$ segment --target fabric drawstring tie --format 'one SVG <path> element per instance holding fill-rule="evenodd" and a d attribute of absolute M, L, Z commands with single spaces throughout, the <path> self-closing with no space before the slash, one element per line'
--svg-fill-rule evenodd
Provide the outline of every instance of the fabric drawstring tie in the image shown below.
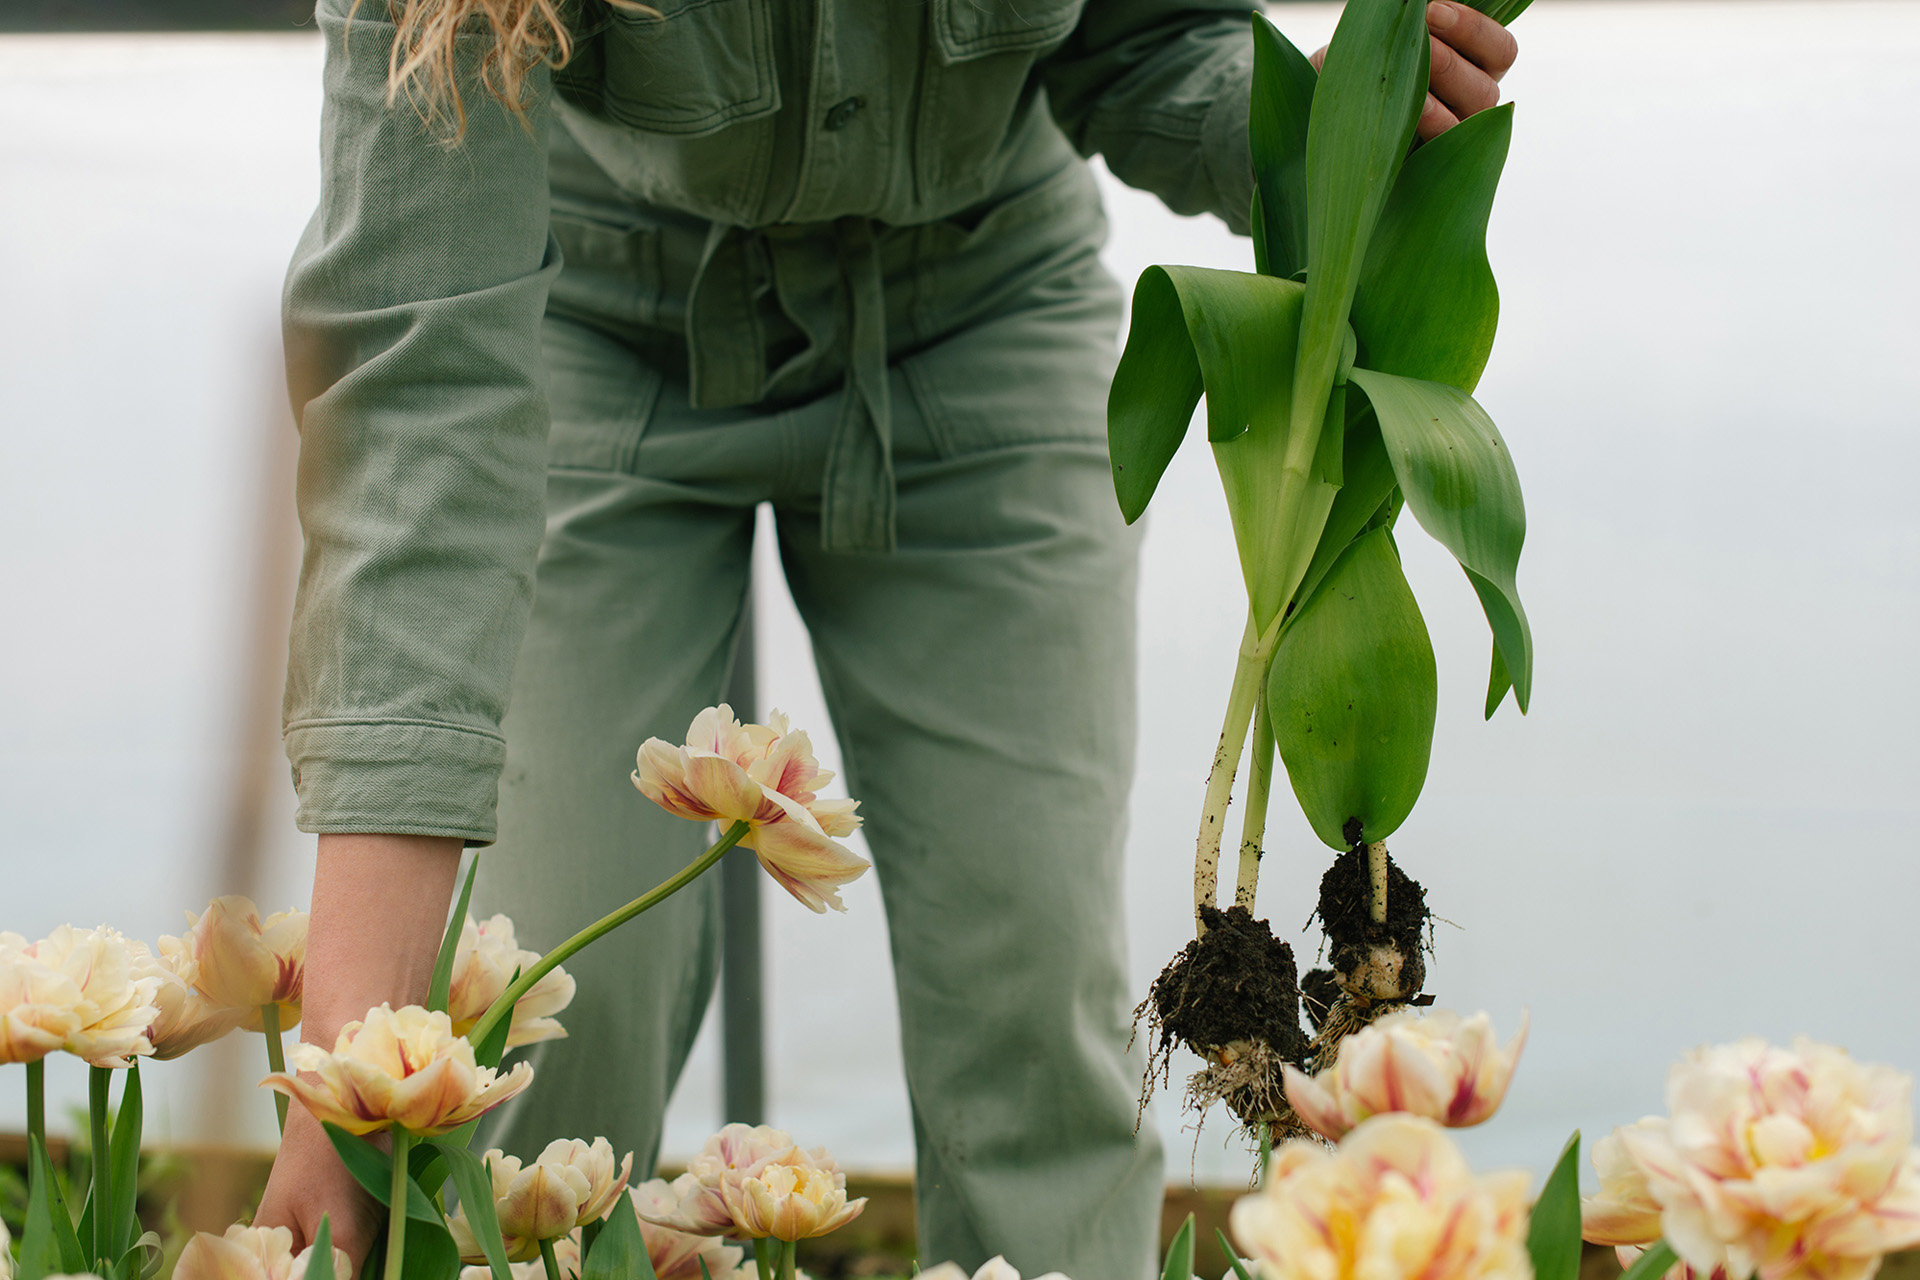
<path fill-rule="evenodd" d="M 828 552 L 891 552 L 896 546 L 896 484 L 893 470 L 884 284 L 875 224 L 869 218 L 843 217 L 830 226 L 842 302 L 840 333 L 846 360 L 841 415 L 829 444 L 821 490 L 822 546 Z M 691 403 L 696 409 L 755 404 L 767 395 L 766 343 L 759 308 L 769 282 L 765 233 L 716 223 L 711 229 L 690 292 L 686 321 Z"/>

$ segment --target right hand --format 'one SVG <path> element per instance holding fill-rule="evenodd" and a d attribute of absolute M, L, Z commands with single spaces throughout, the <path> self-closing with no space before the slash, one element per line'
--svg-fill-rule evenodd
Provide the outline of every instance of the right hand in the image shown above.
<path fill-rule="evenodd" d="M 383 1002 L 397 1007 L 426 1001 L 460 858 L 461 842 L 456 838 L 386 835 L 321 835 L 314 883 L 303 989 L 302 1040 L 331 1050 L 340 1028 Z M 384 1220 L 384 1210 L 348 1174 L 317 1121 L 295 1102 L 254 1225 L 289 1227 L 296 1253 L 310 1246 L 324 1214 L 328 1216 L 334 1247 L 347 1252 L 358 1272 Z"/>

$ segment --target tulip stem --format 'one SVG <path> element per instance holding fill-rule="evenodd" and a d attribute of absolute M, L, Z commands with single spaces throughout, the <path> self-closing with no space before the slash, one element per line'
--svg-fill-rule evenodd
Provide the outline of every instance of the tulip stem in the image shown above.
<path fill-rule="evenodd" d="M 286 1070 L 278 1004 L 269 1002 L 261 1006 L 262 1027 L 270 1070 L 275 1073 L 284 1074 Z M 280 1135 L 284 1136 L 288 1107 L 288 1096 L 276 1090 L 273 1095 Z"/>
<path fill-rule="evenodd" d="M 736 820 L 708 850 L 669 879 L 574 935 L 550 951 L 523 973 L 498 997 L 468 1033 L 470 1043 L 481 1046 L 503 1018 L 510 1017 L 514 1005 L 548 973 L 586 946 L 669 897 L 711 867 L 749 832 L 749 823 Z"/>
<path fill-rule="evenodd" d="M 795 1280 L 797 1241 L 783 1241 L 780 1246 L 778 1280 Z"/>
<path fill-rule="evenodd" d="M 1264 835 L 1273 771 L 1275 741 L 1263 680 L 1254 713 L 1250 773 L 1236 881 L 1235 904 L 1251 912 L 1254 907 L 1264 843 Z"/>
<path fill-rule="evenodd" d="M 104 1269 L 111 1265 L 109 1242 L 111 1237 L 110 1143 L 108 1129 L 108 1116 L 110 1101 L 111 1072 L 106 1067 L 89 1066 L 90 1161 L 93 1239 L 93 1258 L 97 1268 Z"/>
<path fill-rule="evenodd" d="M 392 1169 L 390 1186 L 389 1219 L 384 1280 L 401 1280 L 408 1201 L 408 1154 L 413 1135 L 397 1124 L 392 1130 Z"/>
<path fill-rule="evenodd" d="M 547 1280 L 563 1280 L 560 1271 L 552 1239 L 543 1238 L 538 1242 Z"/>
<path fill-rule="evenodd" d="M 28 1131 L 30 1135 L 39 1137 L 44 1146 L 46 1138 L 44 1070 L 44 1059 L 36 1059 L 26 1063 L 26 1098 Z"/>
<path fill-rule="evenodd" d="M 1197 840 L 1194 882 L 1194 906 L 1197 936 L 1206 931 L 1200 914 L 1203 907 L 1217 906 L 1218 866 L 1225 818 L 1238 765 L 1277 636 L 1277 626 L 1271 636 L 1260 636 L 1250 615 L 1240 650 L 1220 739 L 1209 774 Z"/>
<path fill-rule="evenodd" d="M 777 1269 L 776 1242 L 769 1237 L 759 1237 L 752 1240 L 757 1272 L 760 1280 L 776 1280 Z"/>
<path fill-rule="evenodd" d="M 1370 888 L 1369 913 L 1374 924 L 1384 924 L 1387 918 L 1388 870 L 1388 855 L 1385 841 L 1371 842 L 1367 847 Z"/>

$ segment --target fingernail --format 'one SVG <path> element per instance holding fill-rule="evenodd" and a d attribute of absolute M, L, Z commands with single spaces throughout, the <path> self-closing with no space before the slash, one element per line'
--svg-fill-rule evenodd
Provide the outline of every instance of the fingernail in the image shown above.
<path fill-rule="evenodd" d="M 1453 6 L 1435 1 L 1427 5 L 1427 19 L 1430 29 L 1442 31 L 1452 28 L 1458 20 L 1458 14 Z"/>

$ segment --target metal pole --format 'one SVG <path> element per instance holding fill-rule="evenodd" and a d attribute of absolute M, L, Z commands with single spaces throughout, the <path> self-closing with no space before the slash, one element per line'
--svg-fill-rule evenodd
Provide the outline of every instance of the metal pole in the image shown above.
<path fill-rule="evenodd" d="M 751 850 L 736 848 L 725 855 L 720 865 L 722 930 L 721 997 L 723 1074 L 721 1123 L 739 1122 L 758 1126 L 766 1120 L 763 982 L 760 913 L 761 872 Z M 758 719 L 754 607 L 750 579 L 726 696 L 738 719 Z"/>

